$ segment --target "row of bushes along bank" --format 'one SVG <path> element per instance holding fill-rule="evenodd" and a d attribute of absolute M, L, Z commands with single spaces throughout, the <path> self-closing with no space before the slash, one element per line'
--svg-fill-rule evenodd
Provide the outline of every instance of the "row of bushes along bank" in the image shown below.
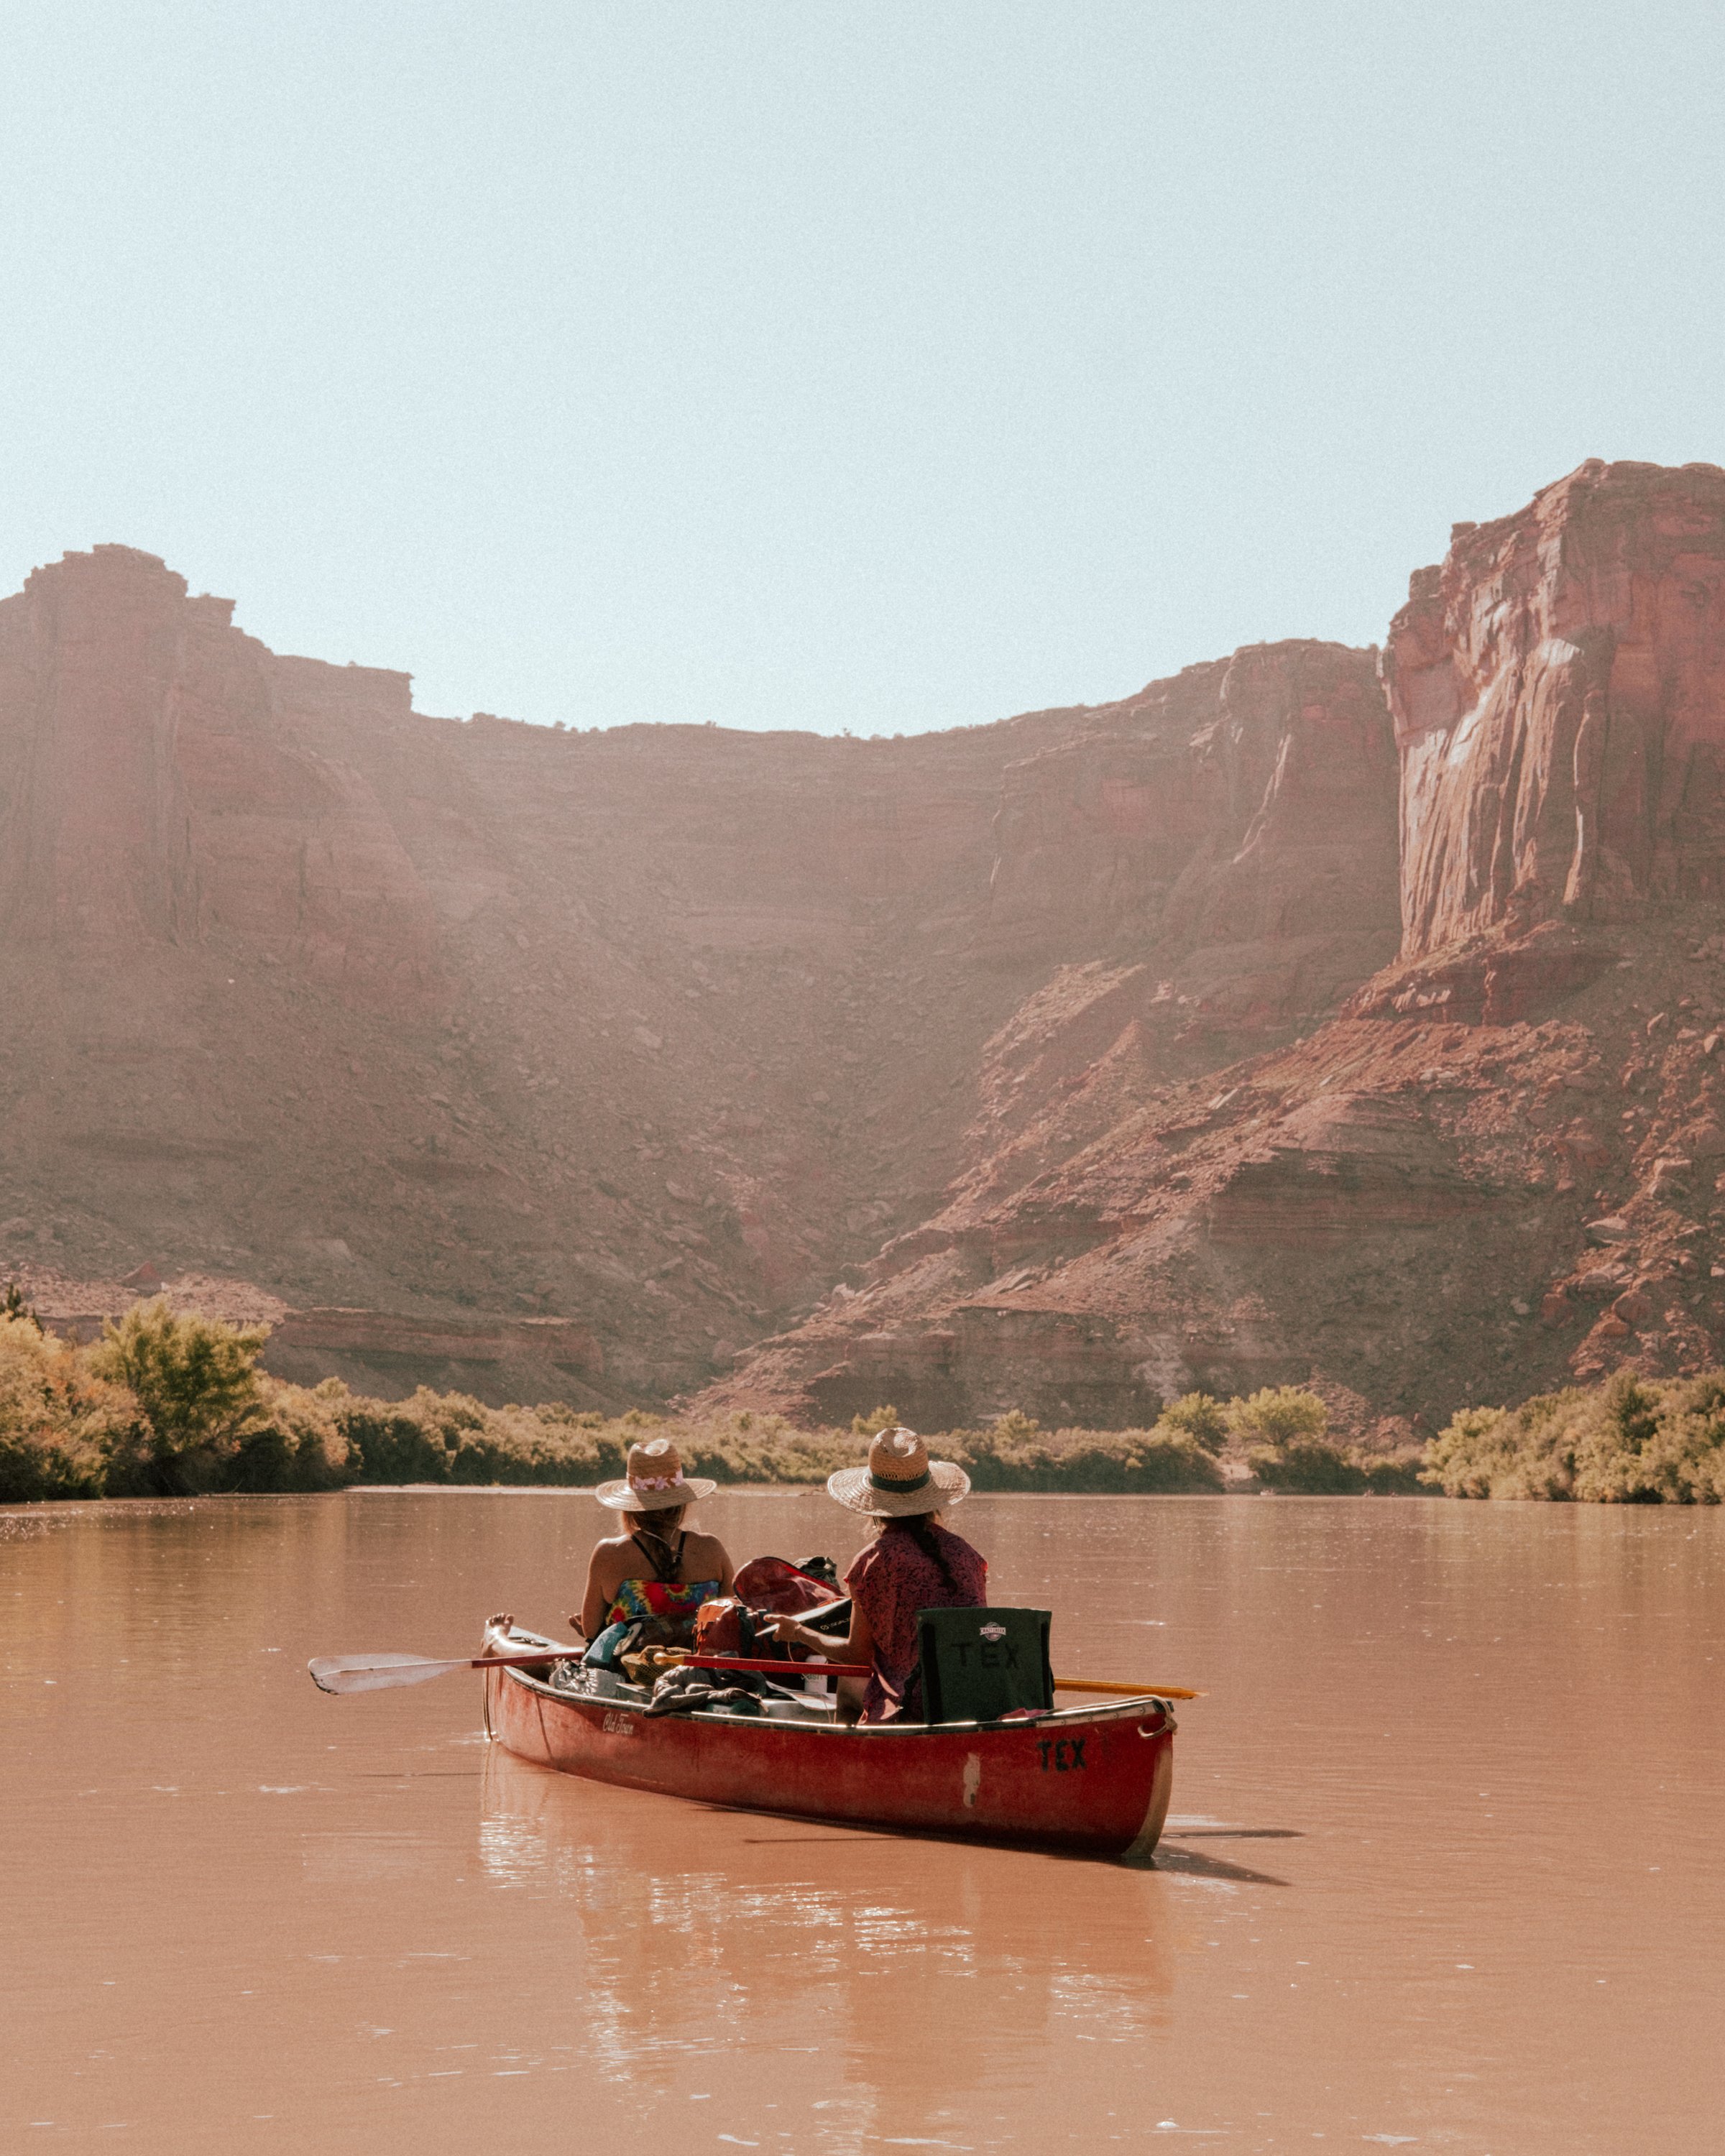
<path fill-rule="evenodd" d="M 355 1482 L 585 1484 L 622 1473 L 629 1445 L 649 1429 L 675 1435 L 689 1471 L 725 1482 L 811 1484 L 860 1457 L 873 1430 L 896 1419 L 888 1407 L 843 1430 L 802 1431 L 776 1416 L 740 1414 L 711 1420 L 586 1414 L 559 1404 L 493 1409 L 465 1396 L 422 1391 L 398 1404 L 357 1395 L 335 1378 L 308 1389 L 271 1378 L 256 1367 L 267 1333 L 174 1311 L 165 1299 L 136 1304 L 92 1346 L 76 1348 L 44 1332 L 15 1296 L 0 1315 L 0 1503 L 57 1498 L 329 1490 Z M 1198 1394 L 1171 1404 L 1151 1430 L 1047 1431 L 1019 1414 L 933 1437 L 938 1451 L 964 1464 L 978 1490 L 1104 1493 L 1203 1492 L 1224 1486 L 1219 1455 L 1231 1445 L 1271 1486 L 1318 1491 L 1418 1488 L 1409 1461 L 1358 1461 L 1327 1439 L 1324 1404 L 1312 1394 L 1285 1388 L 1222 1404 Z"/>
<path fill-rule="evenodd" d="M 711 1420 L 583 1414 L 562 1404 L 493 1409 L 460 1395 L 421 1391 L 400 1404 L 357 1396 L 334 1378 L 308 1390 L 271 1378 L 256 1367 L 267 1333 L 174 1311 L 164 1299 L 136 1305 L 94 1345 L 79 1348 L 45 1333 L 13 1295 L 0 1310 L 0 1502 L 116 1496 L 329 1490 L 354 1482 L 588 1483 L 622 1473 L 629 1445 L 650 1428 L 675 1435 L 689 1471 L 725 1482 L 811 1484 L 860 1458 L 872 1430 L 896 1419 L 888 1407 L 843 1430 L 799 1431 L 780 1418 L 742 1413 Z M 1597 1389 L 1571 1388 L 1514 1407 L 1464 1409 L 1426 1449 L 1423 1461 L 1363 1457 L 1331 1440 L 1323 1401 L 1299 1388 L 1273 1389 L 1224 1403 L 1195 1394 L 1171 1404 L 1150 1430 L 1045 1431 L 1020 1414 L 930 1437 L 938 1452 L 964 1465 L 978 1491 L 1096 1493 L 1205 1492 L 1224 1486 L 1219 1454 L 1231 1449 L 1268 1488 L 1311 1493 L 1439 1490 L 1451 1496 L 1687 1502 L 1725 1502 L 1725 1371 L 1661 1382 L 1621 1371 Z"/>
<path fill-rule="evenodd" d="M 1595 1389 L 1572 1388 L 1531 1399 L 1517 1409 L 1472 1409 L 1460 1413 L 1427 1448 L 1425 1480 L 1451 1496 L 1614 1502 L 1717 1503 L 1725 1500 L 1725 1371 L 1712 1370 L 1683 1380 L 1652 1380 L 1624 1369 Z"/>

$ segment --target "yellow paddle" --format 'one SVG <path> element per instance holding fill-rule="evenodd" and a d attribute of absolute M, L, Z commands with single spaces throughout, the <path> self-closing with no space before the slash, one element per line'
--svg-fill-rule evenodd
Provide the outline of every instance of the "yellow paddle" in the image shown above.
<path fill-rule="evenodd" d="M 1083 1692 L 1135 1697 L 1150 1694 L 1179 1700 L 1194 1700 L 1207 1696 L 1204 1692 L 1187 1688 L 1158 1684 L 1132 1684 L 1117 1681 L 1057 1676 L 1054 1680 L 1054 1689 Z"/>

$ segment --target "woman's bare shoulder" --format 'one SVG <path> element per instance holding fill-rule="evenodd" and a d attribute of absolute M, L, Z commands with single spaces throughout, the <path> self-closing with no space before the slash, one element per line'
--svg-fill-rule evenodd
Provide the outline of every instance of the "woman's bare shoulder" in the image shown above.
<path fill-rule="evenodd" d="M 716 1536 L 691 1529 L 686 1537 L 686 1551 L 689 1557 L 710 1557 L 723 1558 L 727 1554 L 722 1542 Z"/>

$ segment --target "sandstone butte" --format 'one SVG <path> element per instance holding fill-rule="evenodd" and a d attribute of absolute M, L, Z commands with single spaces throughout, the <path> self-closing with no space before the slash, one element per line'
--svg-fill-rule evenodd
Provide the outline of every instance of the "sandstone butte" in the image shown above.
<path fill-rule="evenodd" d="M 1381 654 L 1304 640 L 1247 648 L 1113 703 L 890 742 L 665 726 L 583 732 L 416 713 L 407 675 L 274 654 L 152 557 L 116 546 L 64 557 L 0 605 L 0 1258 L 64 1325 L 90 1327 L 162 1273 L 186 1300 L 275 1322 L 269 1359 L 286 1374 L 609 1406 L 682 1396 L 829 1422 L 887 1401 L 931 1428 L 1021 1408 L 1052 1424 L 1140 1424 L 1168 1393 L 1314 1381 L 1353 1430 L 1404 1438 L 1466 1401 L 1511 1399 L 1628 1363 L 1663 1373 L 1719 1358 L 1725 1320 L 1725 1142 L 1717 1075 L 1725 1026 L 1725 472 L 1590 462 L 1497 523 L 1458 526 L 1444 565 L 1417 572 Z"/>

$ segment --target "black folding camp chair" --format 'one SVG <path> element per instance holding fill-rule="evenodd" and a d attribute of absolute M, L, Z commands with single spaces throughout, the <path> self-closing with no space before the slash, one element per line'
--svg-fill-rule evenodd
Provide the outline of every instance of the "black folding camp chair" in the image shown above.
<path fill-rule="evenodd" d="M 1016 1708 L 1048 1709 L 1053 1706 L 1053 1681 L 1049 1652 L 1050 1613 L 1033 1609 L 968 1608 L 927 1610 L 919 1613 L 918 1625 L 925 1714 L 929 1723 L 993 1720 Z"/>

